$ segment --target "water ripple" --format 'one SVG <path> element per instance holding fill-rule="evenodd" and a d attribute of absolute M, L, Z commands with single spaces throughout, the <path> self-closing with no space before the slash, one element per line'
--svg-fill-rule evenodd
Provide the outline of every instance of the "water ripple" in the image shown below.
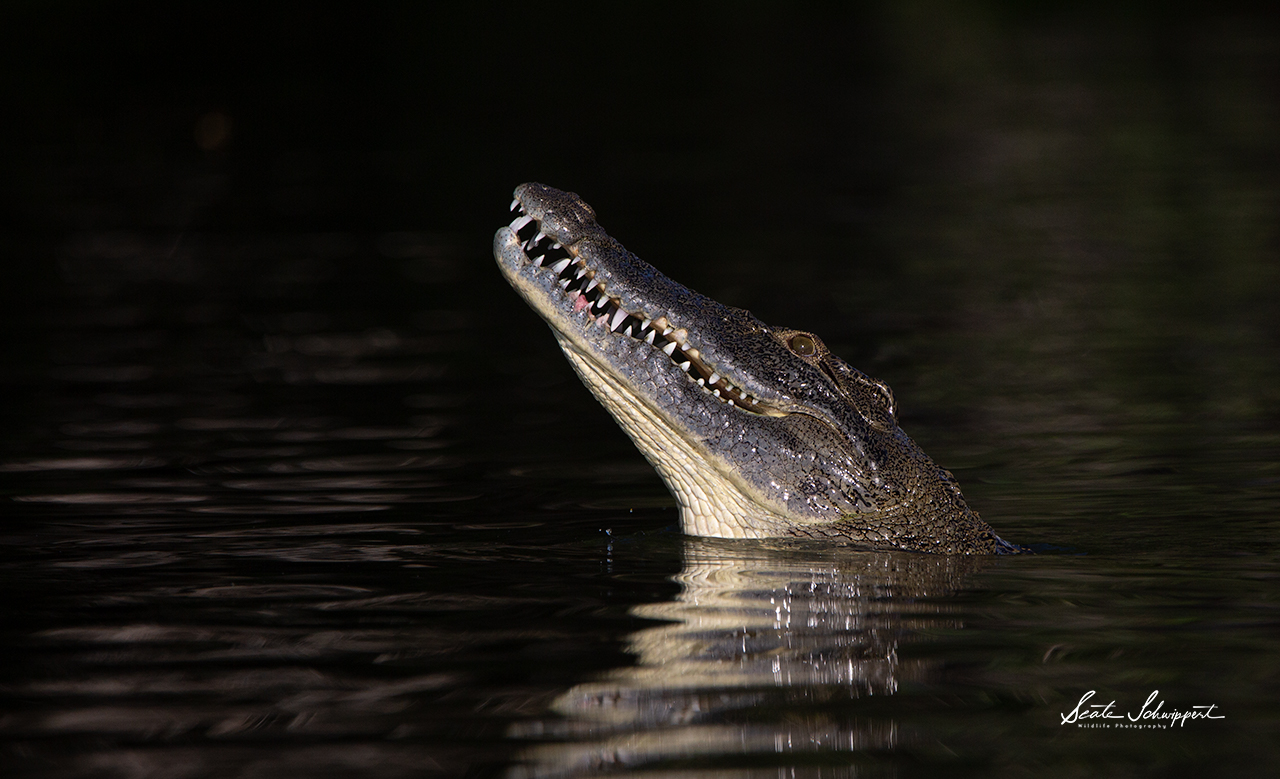
<path fill-rule="evenodd" d="M 135 457 L 88 457 L 66 458 L 41 458 L 0 463 L 0 472 L 70 471 L 96 471 L 158 468 L 166 464 L 165 460 L 154 457 Z"/>
<path fill-rule="evenodd" d="M 35 495 L 14 496 L 13 500 L 20 502 L 83 505 L 104 505 L 123 504 L 127 505 L 150 504 L 183 504 L 200 502 L 210 500 L 212 496 L 206 495 L 189 495 L 158 493 L 79 493 L 77 494 Z"/>

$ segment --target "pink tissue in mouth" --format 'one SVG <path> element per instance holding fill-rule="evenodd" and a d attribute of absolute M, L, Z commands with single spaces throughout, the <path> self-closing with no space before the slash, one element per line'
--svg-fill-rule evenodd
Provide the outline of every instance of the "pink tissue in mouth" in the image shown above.
<path fill-rule="evenodd" d="M 590 305 L 590 303 L 584 295 L 579 294 L 575 301 L 573 311 L 575 314 Z"/>

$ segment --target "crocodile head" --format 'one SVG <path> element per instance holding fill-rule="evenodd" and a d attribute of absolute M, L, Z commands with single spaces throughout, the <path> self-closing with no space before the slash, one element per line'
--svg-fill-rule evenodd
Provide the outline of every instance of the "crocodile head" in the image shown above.
<path fill-rule="evenodd" d="M 514 220 L 495 234 L 494 255 L 506 279 L 550 327 L 573 368 L 649 460 L 679 502 L 683 530 L 691 535 L 743 538 L 793 536 L 836 539 L 863 546 L 943 553 L 1000 553 L 1018 549 L 1002 540 L 968 507 L 952 475 L 935 464 L 897 425 L 892 390 L 835 357 L 813 333 L 768 326 L 743 309 L 728 307 L 676 283 L 625 249 L 596 223 L 594 211 L 576 195 L 531 182 L 515 189 Z"/>

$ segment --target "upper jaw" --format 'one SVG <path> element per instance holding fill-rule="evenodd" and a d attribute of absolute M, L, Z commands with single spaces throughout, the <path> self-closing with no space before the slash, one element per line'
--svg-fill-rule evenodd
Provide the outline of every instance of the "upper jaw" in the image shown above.
<path fill-rule="evenodd" d="M 528 303 L 583 355 L 603 357 L 627 344 L 644 344 L 659 352 L 670 367 L 688 374 L 690 382 L 719 403 L 756 414 L 775 416 L 785 414 L 789 399 L 750 374 L 737 370 L 734 359 L 722 356 L 709 325 L 725 326 L 721 312 L 745 313 L 721 305 L 674 282 L 634 256 L 596 224 L 593 210 L 574 195 L 537 184 L 526 184 L 515 189 L 512 223 L 497 232 L 494 247 L 501 270 Z"/>
<path fill-rule="evenodd" d="M 561 336 L 561 343 L 608 366 L 623 350 L 630 365 L 637 354 L 646 359 L 649 353 L 627 349 L 625 344 L 647 344 L 665 355 L 657 362 L 668 365 L 667 372 L 683 371 L 699 391 L 683 386 L 686 404 L 714 400 L 714 404 L 773 418 L 800 412 L 823 422 L 853 442 L 865 436 L 865 428 L 816 368 L 791 355 L 777 333 L 746 311 L 728 307 L 684 287 L 637 258 L 596 224 L 594 211 L 576 195 L 531 182 L 516 188 L 511 206 L 514 219 L 495 236 L 495 254 L 507 279 Z M 742 366 L 744 358 L 753 361 L 750 369 Z"/>
<path fill-rule="evenodd" d="M 512 210 L 539 222 L 541 232 L 555 241 L 567 246 L 576 244 L 593 236 L 608 239 L 607 233 L 596 223 L 594 210 L 574 193 L 563 192 L 537 183 L 525 183 L 515 189 Z"/>

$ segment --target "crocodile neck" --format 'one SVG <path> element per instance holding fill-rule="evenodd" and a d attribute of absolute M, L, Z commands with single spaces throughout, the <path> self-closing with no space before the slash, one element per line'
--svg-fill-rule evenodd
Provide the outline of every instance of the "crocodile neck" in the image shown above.
<path fill-rule="evenodd" d="M 679 503 L 683 531 L 692 535 L 735 538 L 811 537 L 870 547 L 941 553 L 999 553 L 1019 550 L 1001 539 L 968 507 L 954 478 L 925 455 L 897 424 L 895 402 L 888 386 L 863 374 L 829 352 L 818 335 L 768 326 L 746 311 L 722 305 L 675 282 L 629 252 L 598 225 L 593 210 L 576 195 L 531 182 L 515 189 L 514 220 L 494 236 L 494 255 L 506 279 L 551 328 L 574 370 L 656 469 Z"/>

